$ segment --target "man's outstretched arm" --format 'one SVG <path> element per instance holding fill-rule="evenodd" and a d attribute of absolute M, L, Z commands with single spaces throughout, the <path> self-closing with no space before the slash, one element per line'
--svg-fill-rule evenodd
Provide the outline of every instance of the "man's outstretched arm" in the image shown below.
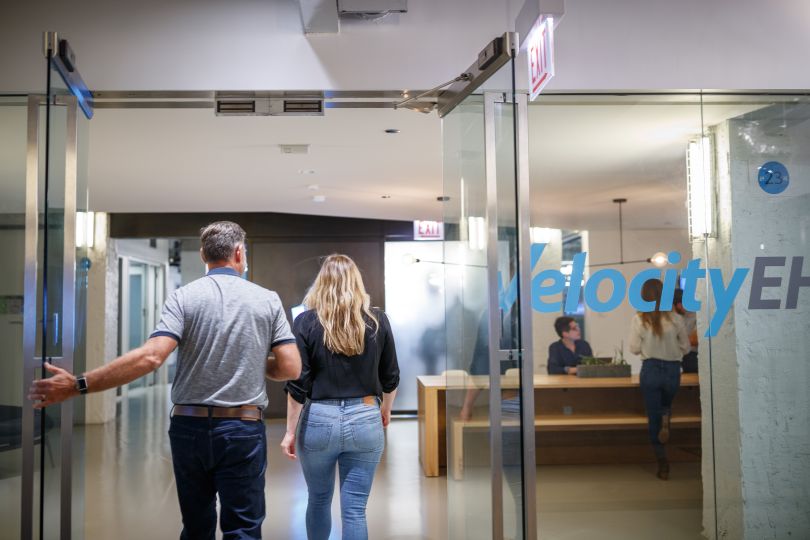
<path fill-rule="evenodd" d="M 177 340 L 166 336 L 157 336 L 149 339 L 140 347 L 117 358 L 110 363 L 85 373 L 88 392 L 98 392 L 120 386 L 130 382 L 159 368 L 177 345 Z M 35 402 L 33 407 L 39 409 L 79 395 L 76 385 L 76 376 L 61 368 L 46 363 L 45 367 L 54 376 L 44 379 L 34 380 L 30 388 L 28 398 Z"/>

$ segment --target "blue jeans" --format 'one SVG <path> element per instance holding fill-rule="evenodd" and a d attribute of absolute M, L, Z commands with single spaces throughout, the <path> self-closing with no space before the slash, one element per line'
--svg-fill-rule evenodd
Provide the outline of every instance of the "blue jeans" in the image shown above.
<path fill-rule="evenodd" d="M 169 432 L 174 471 L 183 524 L 180 540 L 214 539 L 217 521 L 216 497 L 218 493 L 221 507 L 220 524 L 224 539 L 261 539 L 261 526 L 265 516 L 265 500 L 264 496 L 266 461 L 266 438 L 264 422 L 235 419 L 172 416 Z"/>
<path fill-rule="evenodd" d="M 657 458 L 661 459 L 667 457 L 664 445 L 659 442 L 658 436 L 662 423 L 662 415 L 670 415 L 672 402 L 680 386 L 680 377 L 681 365 L 679 361 L 667 361 L 652 358 L 643 360 L 640 376 L 640 386 L 643 396 L 648 417 L 648 427 L 649 437 Z"/>
<path fill-rule="evenodd" d="M 368 538 L 366 518 L 366 506 L 376 468 L 381 458 L 385 443 L 380 409 L 376 399 L 374 404 L 365 404 L 362 398 L 338 400 L 321 400 L 307 403 L 299 423 L 296 441 L 296 449 L 308 488 L 308 504 L 306 514 L 307 535 L 309 540 L 328 540 L 331 529 L 331 504 L 333 496 L 336 464 L 339 470 L 343 540 L 364 540 Z"/>

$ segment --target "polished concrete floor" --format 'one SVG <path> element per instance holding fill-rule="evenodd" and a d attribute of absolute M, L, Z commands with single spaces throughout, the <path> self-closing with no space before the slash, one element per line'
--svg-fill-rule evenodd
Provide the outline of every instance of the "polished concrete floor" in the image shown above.
<path fill-rule="evenodd" d="M 165 386 L 131 391 L 117 422 L 78 428 L 75 435 L 85 439 L 85 539 L 170 539 L 179 537 L 180 520 L 167 436 L 169 403 Z M 699 464 L 673 464 L 672 479 L 667 483 L 655 479 L 653 465 L 581 466 L 537 467 L 539 537 L 545 540 L 637 539 L 692 539 L 701 537 L 701 489 Z M 375 478 L 368 509 L 370 539 L 480 539 L 491 538 L 489 472 L 485 467 L 467 469 L 464 481 L 423 477 L 418 462 L 418 441 L 416 420 L 395 420 L 388 429 L 386 453 Z M 285 459 L 277 448 L 285 428 L 281 422 L 267 422 L 269 453 L 266 494 L 267 518 L 262 529 L 266 539 L 305 539 L 304 518 L 306 506 L 306 488 L 298 463 Z M 506 538 L 514 538 L 515 511 L 512 496 L 504 494 Z M 19 480 L 11 475 L 0 479 L 0 495 L 19 497 Z M 339 511 L 337 494 L 333 505 L 333 538 L 340 538 Z M 0 505 L 1 522 L 19 517 L 7 515 Z M 0 529 L 0 538 L 6 538 L 7 529 Z"/>

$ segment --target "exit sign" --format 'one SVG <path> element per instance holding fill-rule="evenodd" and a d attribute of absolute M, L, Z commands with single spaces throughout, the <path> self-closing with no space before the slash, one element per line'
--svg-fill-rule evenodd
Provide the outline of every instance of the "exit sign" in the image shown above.
<path fill-rule="evenodd" d="M 531 30 L 527 40 L 527 47 L 530 90 L 530 99 L 534 101 L 554 75 L 553 50 L 553 30 L 554 26 L 552 17 L 540 17 Z"/>
<path fill-rule="evenodd" d="M 414 222 L 414 240 L 443 240 L 444 236 L 443 223 L 435 221 L 422 221 L 418 220 Z"/>

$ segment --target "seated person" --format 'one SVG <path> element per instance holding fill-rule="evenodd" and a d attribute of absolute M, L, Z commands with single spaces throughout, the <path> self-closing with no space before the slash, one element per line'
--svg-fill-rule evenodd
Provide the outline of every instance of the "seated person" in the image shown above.
<path fill-rule="evenodd" d="M 556 319 L 554 325 L 556 332 L 561 339 L 549 345 L 549 355 L 547 369 L 549 374 L 576 374 L 577 367 L 581 362 L 582 357 L 592 356 L 592 350 L 589 344 L 581 338 L 581 331 L 576 321 L 570 317 L 563 316 Z"/>

